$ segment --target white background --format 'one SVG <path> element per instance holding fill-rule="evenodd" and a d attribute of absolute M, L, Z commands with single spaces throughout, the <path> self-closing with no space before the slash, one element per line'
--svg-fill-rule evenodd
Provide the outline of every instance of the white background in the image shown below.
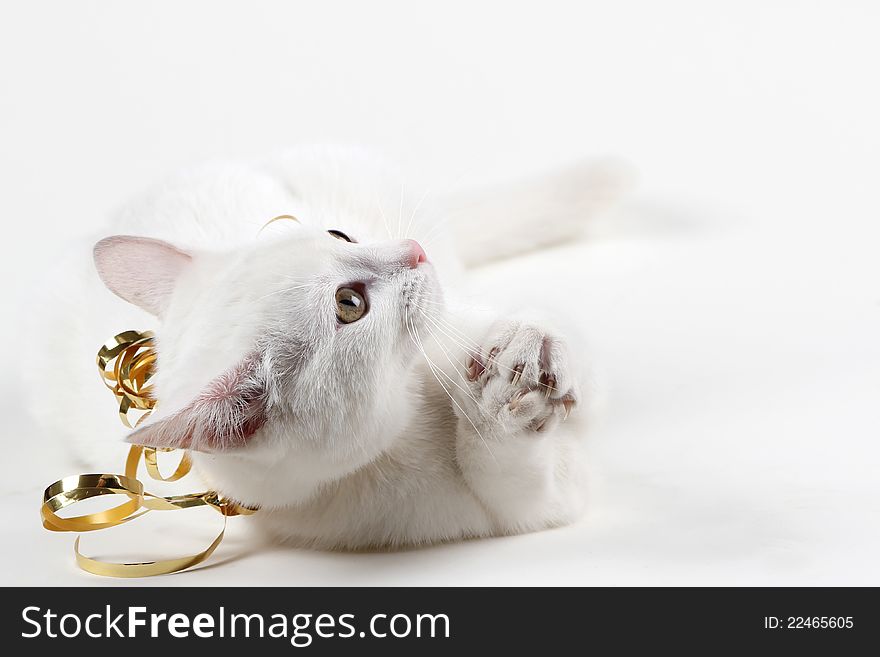
<path fill-rule="evenodd" d="M 592 227 L 590 240 L 484 270 L 480 281 L 503 300 L 526 305 L 541 298 L 565 307 L 590 337 L 592 357 L 603 372 L 607 402 L 589 437 L 594 474 L 589 513 L 573 527 L 538 534 L 388 554 L 327 554 L 259 546 L 247 536 L 246 522 L 237 519 L 209 569 L 144 582 L 148 584 L 880 584 L 880 431 L 880 211 L 880 85 L 880 16 L 876 2 L 436 2 L 48 2 L 4 3 L 0 23 L 0 214 L 3 224 L 3 378 L 2 581 L 7 584 L 116 583 L 77 572 L 71 560 L 71 537 L 42 531 L 36 514 L 42 487 L 68 471 L 20 411 L 21 390 L 12 367 L 21 302 L 43 266 L 135 191 L 180 166 L 214 157 L 259 155 L 304 142 L 366 143 L 443 185 L 466 175 L 474 184 L 598 154 L 624 157 L 638 173 L 638 186 L 615 215 Z M 211 515 L 186 527 L 206 544 L 218 520 Z M 180 543 L 166 535 L 153 539 L 174 551 Z M 88 536 L 93 554 L 104 537 Z"/>

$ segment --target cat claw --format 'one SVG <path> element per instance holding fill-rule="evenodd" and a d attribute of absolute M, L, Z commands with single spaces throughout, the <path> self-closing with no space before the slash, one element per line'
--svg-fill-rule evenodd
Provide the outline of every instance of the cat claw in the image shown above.
<path fill-rule="evenodd" d="M 467 376 L 470 381 L 477 381 L 485 370 L 485 368 L 479 357 L 473 357 L 473 356 L 468 359 L 466 366 L 467 366 Z"/>
<path fill-rule="evenodd" d="M 514 367 L 512 376 L 511 377 L 511 384 L 516 385 L 520 382 L 524 368 L 524 364 L 519 364 Z"/>
<path fill-rule="evenodd" d="M 567 420 L 576 402 L 572 397 L 566 396 L 556 402 L 563 406 L 564 410 L 563 422 Z"/>
<path fill-rule="evenodd" d="M 515 412 L 519 405 L 522 399 L 529 390 L 527 389 L 520 389 L 513 395 L 508 403 L 508 407 L 511 412 Z"/>
<path fill-rule="evenodd" d="M 543 387 L 545 399 L 549 399 L 554 391 L 556 391 L 556 378 L 551 374 L 544 372 L 542 372 L 539 379 L 539 385 Z"/>
<path fill-rule="evenodd" d="M 488 353 L 485 361 L 479 364 L 481 368 L 476 375 L 476 378 L 482 378 L 491 376 L 490 368 L 497 363 L 496 356 L 500 353 L 501 349 L 494 346 Z M 479 356 L 474 357 L 479 359 Z"/>
<path fill-rule="evenodd" d="M 493 340 L 495 346 L 486 345 L 487 351 L 471 352 L 465 362 L 467 377 L 472 383 L 473 401 L 482 406 L 482 415 L 487 418 L 495 417 L 510 431 L 549 432 L 559 422 L 568 418 L 575 404 L 575 393 L 569 381 L 567 354 L 562 340 L 535 326 L 524 326 L 517 324 L 502 328 Z"/>

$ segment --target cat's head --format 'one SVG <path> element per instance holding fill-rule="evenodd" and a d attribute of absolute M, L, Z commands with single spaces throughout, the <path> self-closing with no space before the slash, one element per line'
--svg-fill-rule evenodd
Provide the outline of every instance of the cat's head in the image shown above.
<path fill-rule="evenodd" d="M 437 312 L 442 300 L 436 276 L 420 245 L 412 240 L 357 243 L 343 233 L 299 227 L 283 239 L 256 241 L 251 247 L 229 253 L 191 252 L 155 239 L 125 236 L 107 237 L 95 246 L 95 261 L 100 276 L 111 292 L 157 316 L 158 373 L 155 379 L 159 404 L 155 416 L 129 436 L 131 443 L 189 449 L 209 482 L 242 502 L 264 505 L 289 501 L 324 481 L 347 474 L 383 451 L 401 423 L 407 420 L 405 400 L 414 393 L 411 374 L 419 351 L 412 333 Z"/>

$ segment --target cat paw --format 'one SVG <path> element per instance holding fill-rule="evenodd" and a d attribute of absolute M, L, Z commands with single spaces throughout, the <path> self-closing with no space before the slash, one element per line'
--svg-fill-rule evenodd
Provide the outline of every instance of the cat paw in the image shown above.
<path fill-rule="evenodd" d="M 509 321 L 494 330 L 481 352 L 472 352 L 466 362 L 472 405 L 477 406 L 478 416 L 492 433 L 548 432 L 559 422 L 565 420 L 578 401 L 566 341 L 551 331 L 532 323 Z"/>

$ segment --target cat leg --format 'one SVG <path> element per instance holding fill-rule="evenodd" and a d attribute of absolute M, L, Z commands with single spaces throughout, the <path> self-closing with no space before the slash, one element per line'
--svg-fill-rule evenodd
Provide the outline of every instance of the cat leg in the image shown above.
<path fill-rule="evenodd" d="M 565 340 L 553 330 L 534 322 L 504 320 L 493 325 L 479 350 L 470 350 L 466 356 L 467 386 L 458 386 L 454 393 L 458 417 L 457 460 L 468 485 L 501 525 L 500 531 L 523 531 L 568 522 L 581 506 L 579 483 L 580 432 L 563 425 L 578 401 L 579 392 Z"/>

